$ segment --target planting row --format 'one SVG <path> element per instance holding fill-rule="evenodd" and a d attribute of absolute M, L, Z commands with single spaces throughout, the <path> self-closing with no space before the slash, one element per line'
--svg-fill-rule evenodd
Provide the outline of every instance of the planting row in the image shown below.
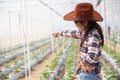
<path fill-rule="evenodd" d="M 11 72 L 13 72 L 11 71 L 15 72 L 19 70 L 21 69 L 19 68 L 24 68 L 24 66 L 25 66 L 23 62 L 24 62 L 24 56 L 21 60 L 21 57 L 19 61 L 19 58 L 15 60 L 15 63 L 11 65 L 12 64 L 7 63 L 3 65 L 5 66 L 1 69 L 1 74 L 3 75 L 7 75 Z M 30 60 L 32 61 L 37 59 L 43 54 L 45 54 L 41 52 L 44 52 L 50 49 L 49 47 L 51 46 L 48 45 L 44 47 L 43 46 L 42 50 L 37 51 L 30 55 Z M 31 53 L 32 53 L 32 52 L 31 51 Z M 26 60 L 27 62 L 27 59 Z"/>
<path fill-rule="evenodd" d="M 73 41 L 68 44 L 64 46 L 67 47 L 63 50 L 62 48 L 61 51 L 58 52 L 57 55 L 46 68 L 47 69 L 43 70 L 42 74 L 40 76 L 40 80 L 54 80 L 58 78 L 60 79 L 61 77 L 61 80 L 65 80 L 63 79 L 68 80 L 70 80 L 67 78 L 66 77 L 68 74 L 70 76 L 67 77 L 70 77 L 71 74 L 72 76 L 75 72 L 74 73 L 75 69 L 74 63 L 75 61 L 75 41 Z M 65 77 L 64 75 L 64 69 L 65 71 Z M 71 78 L 70 79 L 71 80 Z"/>
<path fill-rule="evenodd" d="M 109 62 L 113 62 L 111 64 L 115 65 L 117 68 L 120 68 L 120 52 L 117 52 L 111 49 L 106 46 L 104 46 L 103 49 L 104 50 L 103 53 L 104 56 L 108 57 L 110 57 L 108 58 L 112 60 Z M 106 53 L 107 53 L 107 54 L 106 55 Z M 119 71 L 120 71 L 120 70 L 119 69 Z M 120 72 L 119 73 L 120 75 Z"/>
<path fill-rule="evenodd" d="M 24 49 L 23 47 L 26 47 L 26 44 L 22 45 L 22 44 L 15 46 L 11 48 L 4 49 L 0 50 L 0 54 L 1 54 L 0 58 L 4 57 L 3 58 L 6 56 L 12 55 L 12 53 L 16 53 L 17 52 Z M 34 46 L 35 45 L 43 42 L 47 40 L 49 40 L 49 38 L 45 38 L 45 39 L 34 41 L 33 41 L 29 43 L 30 47 Z"/>
<path fill-rule="evenodd" d="M 67 58 L 67 55 L 69 51 L 70 45 L 71 47 L 71 41 L 67 46 L 65 50 L 64 50 L 62 55 L 59 57 L 57 65 L 50 75 L 49 78 L 49 80 L 55 80 L 58 75 L 60 71 L 64 65 L 65 61 L 64 63 L 66 56 Z"/>
<path fill-rule="evenodd" d="M 0 60 L 0 65 L 4 64 L 4 63 L 8 62 L 13 59 L 17 58 L 17 57 L 22 55 L 26 52 L 28 51 L 24 49 L 26 48 L 24 48 L 20 49 L 18 51 L 18 48 L 15 52 L 11 51 L 13 52 L 8 54 L 10 55 L 3 55 L 2 59 L 1 57 Z M 33 51 L 39 48 L 40 47 L 45 45 L 51 42 L 50 40 L 43 40 L 45 41 L 40 43 L 36 42 L 36 44 L 29 48 L 31 49 L 28 50 Z M 61 40 L 61 39 L 62 38 L 58 39 L 58 42 L 62 41 Z M 54 45 L 55 43 L 56 45 L 55 40 L 52 40 L 54 41 Z"/>
<path fill-rule="evenodd" d="M 12 65 L 12 66 L 7 65 L 7 68 L 4 69 L 4 68 L 2 70 L 0 74 L 1 77 L 3 77 L 3 78 L 7 78 L 8 76 L 7 75 L 12 72 L 15 72 L 16 73 L 17 71 L 20 71 L 26 67 L 24 67 L 25 65 L 24 65 L 23 61 L 24 62 L 24 60 L 22 58 L 21 61 L 20 60 L 16 60 L 16 64 Z M 41 57 L 42 54 L 47 53 L 49 52 L 50 53 L 51 51 L 50 50 L 51 48 L 50 49 L 51 45 L 50 44 L 44 47 L 43 47 L 43 50 L 38 50 L 36 51 L 35 50 L 31 52 L 31 53 L 33 52 L 33 54 L 31 54 L 30 59 L 31 59 L 31 62 L 35 62 L 35 60 L 37 60 L 39 58 L 40 61 L 40 56 L 42 60 L 42 58 L 44 58 L 44 56 L 46 56 L 45 54 L 43 57 Z M 35 63 L 32 63 L 31 65 L 33 67 L 35 65 Z M 54 43 L 54 45 L 57 43 Z M 23 70 L 23 72 L 25 71 Z M 41 53 L 43 53 L 41 54 Z M 59 41 L 60 42 L 60 41 Z M 59 43 L 60 44 L 60 43 Z M 41 49 L 42 49 L 42 48 Z M 27 59 L 26 59 L 27 60 Z M 39 62 L 39 61 L 38 61 Z"/>
<path fill-rule="evenodd" d="M 55 51 L 57 47 L 61 45 L 61 43 L 56 45 L 55 46 L 55 47 L 51 50 L 48 50 L 44 53 L 46 54 L 41 55 L 40 57 L 35 60 L 31 61 L 30 67 L 31 69 L 36 65 L 44 60 L 48 55 L 52 53 L 52 50 L 54 50 Z M 17 75 L 19 77 L 24 77 L 25 75 L 25 69 L 24 69 L 19 72 L 20 73 L 10 75 L 10 80 L 14 80 L 12 79 L 17 80 L 19 79 L 15 79 L 18 77 L 13 77 Z M 27 73 L 29 69 L 27 67 Z"/>
<path fill-rule="evenodd" d="M 102 69 L 103 73 L 102 71 L 103 74 L 102 75 L 105 79 L 106 80 L 119 80 L 119 75 L 117 71 L 118 70 L 115 70 L 111 64 L 106 58 L 107 57 L 103 56 L 102 57 L 101 61 L 102 59 L 101 67 L 102 65 Z"/>
<path fill-rule="evenodd" d="M 68 54 L 66 59 L 65 60 L 65 67 L 64 76 L 60 79 L 63 80 L 74 80 L 71 78 L 75 75 L 76 71 L 75 73 L 76 69 L 76 64 L 75 66 L 76 62 L 75 64 L 76 60 L 75 59 L 76 50 L 76 46 L 75 41 L 74 39 L 70 48 L 70 50 Z"/>
<path fill-rule="evenodd" d="M 105 61 L 107 61 L 108 64 L 105 63 L 106 65 L 103 65 L 104 67 L 103 68 L 105 68 L 105 73 L 109 73 L 105 75 L 110 77 L 106 77 L 106 78 L 111 78 L 112 77 L 112 78 L 118 78 L 118 75 L 120 76 L 120 55 L 119 55 L 119 52 L 116 52 L 114 50 L 112 50 L 106 46 L 104 46 L 103 49 L 104 51 L 102 51 L 102 54 L 104 56 Z M 107 68 L 107 70 L 106 70 L 106 66 L 109 66 L 110 68 Z M 109 80 L 117 80 L 117 79 L 109 79 Z M 108 69 L 111 69 L 112 71 L 108 70 Z M 115 75 L 117 75 L 115 76 Z M 109 52 L 108 52 L 109 51 Z M 112 69 L 111 68 L 112 68 Z M 107 70 L 108 70 L 108 71 Z M 109 75 L 110 75 L 110 76 Z"/>
<path fill-rule="evenodd" d="M 56 52 L 56 56 L 54 58 L 50 63 L 50 64 L 47 65 L 45 69 L 46 70 L 42 70 L 44 71 L 40 74 L 40 80 L 48 80 L 49 77 L 51 72 L 56 68 L 60 57 L 61 56 L 63 55 L 63 50 L 64 50 L 62 46 L 62 49 Z M 64 47 L 66 47 L 68 43 L 68 42 L 64 44 Z"/>
<path fill-rule="evenodd" d="M 28 51 L 26 50 L 22 50 L 18 52 L 10 55 L 1 59 L 0 60 L 0 65 L 4 64 L 5 63 L 10 61 L 11 60 L 16 58 L 17 57 L 22 55 Z M 44 42 L 36 45 L 36 46 L 30 48 L 29 50 L 32 51 L 40 47 L 41 46 L 42 46 L 50 42 L 50 40 L 48 40 Z"/>

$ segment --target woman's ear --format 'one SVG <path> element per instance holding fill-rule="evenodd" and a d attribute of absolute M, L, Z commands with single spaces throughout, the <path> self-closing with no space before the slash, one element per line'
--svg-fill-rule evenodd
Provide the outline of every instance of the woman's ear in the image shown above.
<path fill-rule="evenodd" d="M 84 23 L 84 26 L 87 26 L 88 22 L 86 21 L 84 21 L 83 25 Z"/>

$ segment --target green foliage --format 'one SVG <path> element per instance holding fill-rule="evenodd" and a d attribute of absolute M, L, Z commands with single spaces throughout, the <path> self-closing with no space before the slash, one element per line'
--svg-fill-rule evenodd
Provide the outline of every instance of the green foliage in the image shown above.
<path fill-rule="evenodd" d="M 4 64 L 4 68 L 9 68 L 9 64 Z"/>
<path fill-rule="evenodd" d="M 112 66 L 108 63 L 106 63 L 102 55 L 102 69 L 104 73 L 104 77 L 108 80 L 117 80 L 118 76 L 118 74 L 116 70 L 114 70 Z"/>
<path fill-rule="evenodd" d="M 42 74 L 44 78 L 48 79 L 50 74 L 50 71 L 47 69 L 43 71 Z"/>
<path fill-rule="evenodd" d="M 15 66 L 14 71 L 18 71 L 19 67 L 17 66 Z"/>
<path fill-rule="evenodd" d="M 54 68 L 56 67 L 58 60 L 58 56 L 54 58 L 51 62 L 49 68 L 53 69 Z"/>
<path fill-rule="evenodd" d="M 75 61 L 74 57 L 75 53 L 75 47 L 76 49 L 75 45 L 76 47 L 75 43 L 75 41 L 74 39 L 70 48 L 70 50 L 65 61 L 66 65 L 65 66 L 65 74 L 63 78 L 59 80 L 71 80 L 71 76 L 75 73 L 75 67 L 74 63 Z"/>
<path fill-rule="evenodd" d="M 40 76 L 40 80 L 48 80 L 50 73 L 51 71 L 52 73 L 52 71 L 57 65 L 59 57 L 63 54 L 62 51 L 61 49 L 61 51 L 57 53 L 56 57 L 51 61 L 49 65 L 47 65 L 45 70 L 44 70 Z"/>
<path fill-rule="evenodd" d="M 6 79 L 7 79 L 7 75 L 2 73 L 0 73 L 0 76 L 2 76 L 3 80 Z"/>
<path fill-rule="evenodd" d="M 57 65 L 59 58 L 62 54 L 62 51 L 60 51 L 57 55 L 51 62 L 49 66 L 49 68 L 54 69 Z"/>
<path fill-rule="evenodd" d="M 57 65 L 59 60 L 59 58 L 63 53 L 63 49 L 61 50 L 57 53 L 55 54 L 57 54 L 54 59 L 50 62 L 50 64 L 46 66 L 46 68 L 42 73 L 40 76 L 40 80 L 48 80 L 49 75 L 52 71 Z M 72 62 L 73 58 L 70 58 L 74 56 L 72 55 L 68 55 L 70 59 L 71 60 L 67 60 L 69 64 L 66 68 L 72 65 L 73 67 L 73 60 Z M 69 71 L 68 69 L 67 74 L 73 74 L 74 72 L 73 73 L 74 69 L 75 68 L 69 68 Z M 59 79 L 62 80 L 71 80 L 70 76 L 69 76 L 65 79 Z M 73 54 L 74 51 L 71 50 L 75 49 L 73 48 L 72 47 L 70 52 Z M 65 44 L 64 47 L 65 47 L 69 44 Z M 70 54 L 70 53 L 69 52 L 69 54 Z"/>
<path fill-rule="evenodd" d="M 109 52 L 108 55 L 109 53 L 112 57 L 113 58 L 115 59 L 118 66 L 120 67 L 120 52 L 117 52 L 111 49 L 105 45 L 103 48 L 104 52 L 105 50 L 107 53 L 109 48 Z"/>

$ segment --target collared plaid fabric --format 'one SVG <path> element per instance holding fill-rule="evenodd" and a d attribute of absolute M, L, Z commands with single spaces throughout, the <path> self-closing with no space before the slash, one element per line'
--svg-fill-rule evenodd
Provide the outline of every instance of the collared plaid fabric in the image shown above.
<path fill-rule="evenodd" d="M 84 63 L 92 65 L 93 67 L 92 73 L 99 74 L 101 70 L 100 61 L 101 50 L 102 44 L 102 40 L 100 34 L 99 34 L 97 29 L 95 28 L 90 31 L 89 32 L 89 33 L 86 39 L 83 43 L 82 46 L 81 45 L 79 50 L 80 50 L 81 57 L 80 55 L 80 61 L 81 59 Z M 76 30 L 66 30 L 61 32 L 61 36 L 69 37 L 77 39 L 82 39 L 83 35 L 84 35 L 84 31 Z M 82 72 L 82 69 L 81 70 Z"/>

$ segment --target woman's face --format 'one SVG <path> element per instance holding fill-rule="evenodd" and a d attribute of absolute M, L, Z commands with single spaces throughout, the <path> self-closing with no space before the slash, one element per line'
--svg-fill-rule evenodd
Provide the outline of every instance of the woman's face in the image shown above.
<path fill-rule="evenodd" d="M 87 25 L 87 21 L 74 21 L 74 23 L 75 23 L 77 28 L 80 30 L 85 30 L 85 29 Z"/>

